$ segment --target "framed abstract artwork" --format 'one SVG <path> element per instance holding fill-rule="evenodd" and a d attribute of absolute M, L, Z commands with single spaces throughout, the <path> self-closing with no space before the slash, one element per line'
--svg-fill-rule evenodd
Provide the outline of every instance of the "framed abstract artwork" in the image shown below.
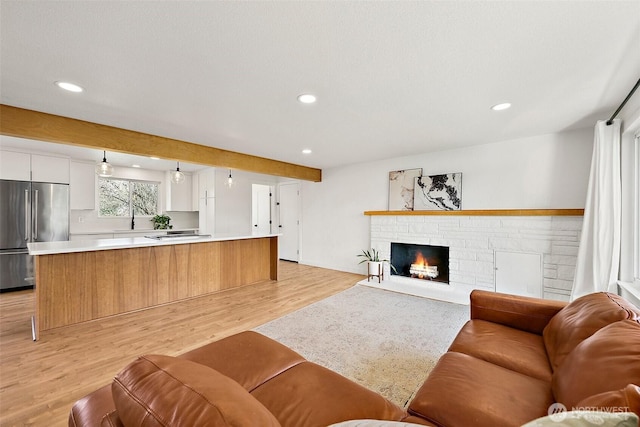
<path fill-rule="evenodd" d="M 414 193 L 415 179 L 422 175 L 422 168 L 415 169 L 393 171 L 389 173 L 389 198 L 388 209 L 391 211 L 396 211 L 400 210 L 409 211 L 414 209 Z"/>
<path fill-rule="evenodd" d="M 414 210 L 461 210 L 462 206 L 462 173 L 451 173 L 446 174 L 416 177 L 414 181 Z"/>

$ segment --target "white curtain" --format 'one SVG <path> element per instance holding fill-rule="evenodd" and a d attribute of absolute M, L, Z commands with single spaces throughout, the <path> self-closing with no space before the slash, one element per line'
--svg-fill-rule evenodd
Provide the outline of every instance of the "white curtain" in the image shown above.
<path fill-rule="evenodd" d="M 619 270 L 621 221 L 621 179 L 620 175 L 621 161 L 620 157 L 621 123 L 620 119 L 615 119 L 611 125 L 607 126 L 605 121 L 600 121 L 596 124 L 594 138 L 593 154 L 585 208 L 584 219 L 573 286 L 571 296 L 571 300 L 590 293 L 604 291 L 617 293 L 617 282 Z"/>

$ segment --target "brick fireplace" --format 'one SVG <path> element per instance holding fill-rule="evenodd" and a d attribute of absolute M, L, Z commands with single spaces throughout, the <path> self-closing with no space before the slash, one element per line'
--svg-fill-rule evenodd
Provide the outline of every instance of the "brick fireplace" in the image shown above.
<path fill-rule="evenodd" d="M 572 286 L 583 218 L 578 214 L 571 215 L 561 211 L 559 215 L 498 215 L 421 215 L 414 212 L 408 215 L 401 212 L 396 215 L 392 212 L 377 215 L 369 213 L 371 220 L 370 225 L 371 247 L 378 250 L 385 259 L 392 259 L 392 243 L 441 246 L 449 247 L 449 285 L 433 281 L 417 281 L 413 278 L 392 274 L 388 266 L 385 272 L 386 283 L 382 286 L 392 290 L 458 302 L 468 303 L 468 295 L 474 289 L 496 290 L 495 252 L 503 251 L 513 253 L 539 254 L 542 261 L 542 285 L 541 296 L 547 299 L 568 300 Z"/>

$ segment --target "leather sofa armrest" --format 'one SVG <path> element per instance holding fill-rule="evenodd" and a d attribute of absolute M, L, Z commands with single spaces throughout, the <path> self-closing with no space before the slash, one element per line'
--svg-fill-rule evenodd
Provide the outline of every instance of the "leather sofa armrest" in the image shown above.
<path fill-rule="evenodd" d="M 68 427 L 100 426 L 105 415 L 109 414 L 115 411 L 115 404 L 112 397 L 111 388 L 111 384 L 107 384 L 79 400 L 72 406 L 69 416 L 68 423 Z M 110 418 L 117 417 L 115 413 Z"/>
<path fill-rule="evenodd" d="M 470 296 L 471 319 L 483 320 L 512 327 L 521 330 L 541 335 L 545 327 L 553 316 L 561 310 L 568 303 L 557 301 L 478 290 L 473 290 Z"/>

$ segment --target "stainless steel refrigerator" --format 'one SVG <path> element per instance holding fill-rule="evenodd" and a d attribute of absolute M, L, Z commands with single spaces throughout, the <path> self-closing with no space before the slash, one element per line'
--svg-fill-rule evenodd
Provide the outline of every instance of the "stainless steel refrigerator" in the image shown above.
<path fill-rule="evenodd" d="M 33 256 L 28 255 L 27 243 L 33 242 L 66 241 L 69 237 L 69 186 L 65 184 L 59 184 L 4 180 L 0 180 L 0 292 L 32 288 L 34 284 Z"/>

